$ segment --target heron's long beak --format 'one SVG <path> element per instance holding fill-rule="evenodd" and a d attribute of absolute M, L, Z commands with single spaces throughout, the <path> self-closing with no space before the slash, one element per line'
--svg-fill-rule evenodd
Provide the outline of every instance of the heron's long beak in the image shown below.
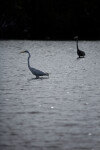
<path fill-rule="evenodd" d="M 26 51 L 22 51 L 19 53 L 24 53 Z"/>

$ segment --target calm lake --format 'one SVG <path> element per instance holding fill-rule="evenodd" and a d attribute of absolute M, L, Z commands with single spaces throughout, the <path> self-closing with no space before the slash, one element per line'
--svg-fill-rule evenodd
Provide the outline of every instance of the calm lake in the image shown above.
<path fill-rule="evenodd" d="M 0 150 L 100 150 L 100 41 L 79 41 L 79 48 L 86 52 L 86 58 L 77 59 L 76 46 L 75 41 L 32 41 L 20 40 L 16 41 L 10 40 L 12 41 L 0 41 Z M 35 78 L 28 69 L 27 62 L 28 55 L 24 53 L 20 54 L 21 50 L 28 50 L 31 54 L 30 63 L 32 67 L 39 69 L 50 74 L 49 77 L 42 77 L 39 79 L 35 79 Z"/>

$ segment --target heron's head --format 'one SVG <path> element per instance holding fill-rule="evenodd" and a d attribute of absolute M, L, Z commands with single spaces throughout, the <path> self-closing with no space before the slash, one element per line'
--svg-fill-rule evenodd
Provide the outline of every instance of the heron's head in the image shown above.
<path fill-rule="evenodd" d="M 21 51 L 20 53 L 29 53 L 26 49 L 25 51 Z"/>
<path fill-rule="evenodd" d="M 77 40 L 78 38 L 78 36 L 75 36 L 74 39 Z"/>

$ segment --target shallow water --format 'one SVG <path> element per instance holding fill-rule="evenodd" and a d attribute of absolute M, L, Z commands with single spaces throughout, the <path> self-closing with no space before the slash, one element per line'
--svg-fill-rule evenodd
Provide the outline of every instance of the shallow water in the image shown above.
<path fill-rule="evenodd" d="M 0 149 L 3 150 L 59 150 L 100 150 L 100 42 L 94 41 L 79 41 L 79 47 L 86 52 L 86 57 L 81 59 L 77 59 L 76 49 L 76 45 L 74 41 L 14 41 L 0 41 Z M 35 79 L 35 76 L 32 75 L 27 66 L 27 54 L 19 54 L 19 52 L 26 49 L 30 51 L 31 55 L 30 62 L 32 66 L 43 71 L 50 73 L 49 78 L 45 78 Z"/>

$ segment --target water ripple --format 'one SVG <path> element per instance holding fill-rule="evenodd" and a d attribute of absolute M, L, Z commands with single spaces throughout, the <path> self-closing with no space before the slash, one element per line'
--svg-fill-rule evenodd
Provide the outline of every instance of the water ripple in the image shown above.
<path fill-rule="evenodd" d="M 72 41 L 17 41 L 9 40 L 11 41 L 0 41 L 0 109 L 0 149 L 5 150 L 49 150 L 99 150 L 100 148 L 100 80 L 100 42 L 92 41 L 80 41 L 79 46 L 83 48 L 86 53 L 86 57 L 83 59 L 77 59 L 76 47 L 76 43 Z M 28 68 L 27 63 L 27 54 L 20 55 L 19 53 L 21 49 L 26 49 L 30 51 L 31 55 L 30 63 L 32 67 L 45 71 L 50 73 L 49 79 L 44 77 L 39 79 L 35 79 L 35 76 L 32 75 Z"/>

